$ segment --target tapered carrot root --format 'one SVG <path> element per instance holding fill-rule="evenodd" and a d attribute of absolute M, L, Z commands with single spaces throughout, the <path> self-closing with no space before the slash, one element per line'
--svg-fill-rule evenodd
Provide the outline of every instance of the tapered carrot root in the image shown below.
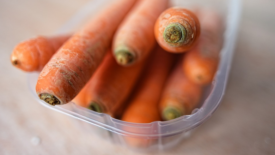
<path fill-rule="evenodd" d="M 215 12 L 211 10 L 199 10 L 199 18 L 201 22 L 202 33 L 197 46 L 192 50 L 187 53 L 185 59 L 183 63 L 183 68 L 186 75 L 189 79 L 196 83 L 203 85 L 209 84 L 212 81 L 218 66 L 219 60 L 219 54 L 222 46 L 223 38 L 223 29 L 224 29 L 222 20 L 220 16 Z"/>
<path fill-rule="evenodd" d="M 163 87 L 173 62 L 173 55 L 169 53 L 164 51 L 159 47 L 155 52 L 154 52 L 150 58 L 151 61 L 143 74 L 143 76 L 133 97 L 130 101 L 129 105 L 126 110 L 122 117 L 123 122 L 124 121 L 136 123 L 150 123 L 154 121 L 160 121 L 160 115 L 158 109 L 158 103 L 161 93 Z M 125 139 L 129 142 L 129 144 L 133 146 L 145 146 L 151 142 L 141 137 L 133 138 L 129 137 Z"/>
<path fill-rule="evenodd" d="M 141 61 L 147 57 L 152 50 L 155 44 L 154 31 L 154 24 L 161 12 L 165 10 L 168 6 L 168 0 L 140 0 L 132 11 L 131 11 L 117 31 L 113 43 L 113 50 L 115 57 L 117 61 L 120 65 L 129 65 Z"/>
<path fill-rule="evenodd" d="M 111 50 L 106 56 L 101 64 L 93 76 L 86 85 L 83 89 L 86 95 L 85 100 L 82 106 L 86 107 L 98 112 L 103 112 L 113 116 L 120 115 L 116 113 L 121 109 L 123 104 L 131 92 L 146 62 L 141 62 L 129 67 L 124 67 L 117 64 L 113 56 Z"/>
<path fill-rule="evenodd" d="M 11 55 L 11 63 L 16 67 L 22 70 L 27 72 L 38 71 L 42 70 L 42 69 L 54 54 L 64 43 L 71 36 L 69 35 L 60 35 L 58 36 L 47 37 L 45 36 L 39 36 L 22 42 L 17 45 L 13 51 Z"/>
<path fill-rule="evenodd" d="M 128 12 L 134 4 L 136 0 L 116 0 L 91 21 L 82 29 L 71 37 L 59 50 L 44 68 L 39 76 L 36 87 L 37 95 L 46 102 L 52 105 L 65 104 L 72 100 L 80 91 L 88 81 L 103 59 L 106 52 L 110 47 L 113 36 L 118 26 Z"/>
<path fill-rule="evenodd" d="M 155 25 L 154 32 L 155 30 L 155 36 L 160 46 L 169 52 L 178 53 L 185 52 L 191 49 L 195 44 L 200 34 L 200 24 L 198 19 L 195 14 L 190 11 L 186 9 L 180 8 L 169 8 L 160 15 Z"/>
<path fill-rule="evenodd" d="M 160 109 L 162 116 L 163 120 L 170 120 L 181 116 L 184 115 L 190 114 L 195 107 L 196 107 L 199 102 L 200 98 L 201 98 L 202 88 L 200 85 L 196 84 L 191 81 L 187 79 L 182 70 L 182 61 L 180 61 L 175 67 L 175 68 L 166 83 L 166 85 L 163 91 L 162 96 L 160 102 Z"/>

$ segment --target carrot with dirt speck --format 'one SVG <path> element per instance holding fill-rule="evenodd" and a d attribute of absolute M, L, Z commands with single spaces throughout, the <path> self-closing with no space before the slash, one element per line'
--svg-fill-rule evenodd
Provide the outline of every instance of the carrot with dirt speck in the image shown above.
<path fill-rule="evenodd" d="M 63 45 L 65 41 L 67 41 L 70 36 L 71 35 L 60 35 L 56 36 L 49 37 L 43 36 L 38 36 L 34 38 L 24 41 L 18 44 L 13 51 L 11 55 L 11 63 L 16 67 L 24 71 L 28 72 L 37 71 L 41 71 L 42 69 L 58 49 Z"/>
<path fill-rule="evenodd" d="M 176 53 L 186 52 L 186 51 L 190 50 L 194 46 L 197 41 L 200 34 L 200 24 L 198 19 L 194 13 L 188 10 L 187 9 L 174 7 L 175 8 L 170 8 L 163 12 L 159 17 L 155 25 L 154 32 L 155 30 L 155 36 L 157 41 L 161 47 L 169 52 Z"/>
<path fill-rule="evenodd" d="M 137 62 L 141 61 L 147 57 L 152 50 L 156 42 L 154 36 L 154 24 L 161 12 L 165 10 L 168 6 L 168 0 L 140 0 L 135 7 L 129 14 L 125 19 L 120 27 L 116 33 L 113 43 L 113 49 L 114 55 L 116 59 L 119 64 L 124 66 L 133 64 Z"/>
<path fill-rule="evenodd" d="M 67 103 L 73 99 L 80 91 L 88 81 L 103 59 L 104 55 L 110 47 L 113 36 L 118 26 L 135 3 L 136 0 L 116 0 L 101 12 L 82 29 L 76 33 L 64 44 L 43 69 L 39 76 L 36 87 L 36 92 L 40 99 L 51 105 L 58 105 Z"/>
<path fill-rule="evenodd" d="M 219 57 L 220 51 L 222 47 L 223 37 L 223 33 L 224 29 L 222 19 L 219 14 L 212 10 L 200 10 L 198 16 L 201 22 L 201 36 L 198 43 L 195 48 L 190 51 L 186 53 L 186 57 L 183 63 L 183 68 L 186 75 L 190 80 L 194 82 L 202 85 L 206 85 L 210 83 L 213 79 L 217 69 L 219 61 Z"/>

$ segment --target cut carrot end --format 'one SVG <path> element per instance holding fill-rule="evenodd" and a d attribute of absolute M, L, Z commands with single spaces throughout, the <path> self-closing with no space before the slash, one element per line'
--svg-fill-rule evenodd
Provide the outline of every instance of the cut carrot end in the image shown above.
<path fill-rule="evenodd" d="M 127 51 L 120 51 L 116 53 L 115 58 L 116 56 L 116 61 L 121 65 L 127 65 L 131 64 L 134 60 L 134 56 L 131 52 Z"/>
<path fill-rule="evenodd" d="M 97 112 L 102 113 L 103 111 L 100 105 L 95 102 L 91 102 L 91 103 L 88 108 L 89 109 Z"/>
<path fill-rule="evenodd" d="M 180 24 L 176 23 L 172 23 L 168 25 L 165 29 L 163 34 L 164 40 L 168 43 L 172 44 L 177 43 L 184 42 L 184 41 L 186 37 L 186 29 Z"/>
<path fill-rule="evenodd" d="M 175 107 L 174 107 L 168 106 L 170 107 L 165 108 L 162 115 L 163 115 L 163 119 L 169 121 L 167 120 L 171 120 L 179 117 L 183 115 L 184 112 L 181 110 Z"/>
<path fill-rule="evenodd" d="M 39 94 L 39 98 L 49 104 L 55 106 L 56 105 L 60 105 L 61 103 L 58 98 L 57 98 L 53 95 L 46 93 L 41 93 L 43 94 Z"/>

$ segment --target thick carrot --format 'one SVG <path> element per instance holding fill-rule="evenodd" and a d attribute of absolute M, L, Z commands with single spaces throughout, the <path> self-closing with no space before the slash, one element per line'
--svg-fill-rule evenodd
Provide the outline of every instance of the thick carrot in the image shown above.
<path fill-rule="evenodd" d="M 40 71 L 46 64 L 54 54 L 61 46 L 70 36 L 71 35 L 60 35 L 56 36 L 49 37 L 43 36 L 38 36 L 34 38 L 24 41 L 18 44 L 13 51 L 11 55 L 11 63 L 16 67 L 24 71 L 30 72 L 35 71 Z"/>
<path fill-rule="evenodd" d="M 87 107 L 98 112 L 102 112 L 115 116 L 119 114 L 115 113 L 122 107 L 122 105 L 129 95 L 135 84 L 141 72 L 145 62 L 140 62 L 132 66 L 126 67 L 120 66 L 116 61 L 113 56 L 111 50 L 106 56 L 101 64 L 95 73 L 87 84 L 84 88 L 84 92 L 85 90 L 87 95 L 86 95 L 84 104 L 81 106 Z"/>
<path fill-rule="evenodd" d="M 167 81 L 166 85 L 163 91 L 161 100 L 160 101 L 160 111 L 162 115 L 163 120 L 170 120 L 179 117 L 183 115 L 190 114 L 195 107 L 196 107 L 199 102 L 200 98 L 201 98 L 202 88 L 200 85 L 196 84 L 191 81 L 188 80 L 184 74 L 182 70 L 182 61 L 180 61 L 175 67 L 171 75 Z"/>
<path fill-rule="evenodd" d="M 168 6 L 168 0 L 140 0 L 138 4 L 134 8 L 125 19 L 120 27 L 116 33 L 115 37 L 113 41 L 113 50 L 115 57 L 117 61 L 120 65 L 129 65 L 142 60 L 146 58 L 152 50 L 156 42 L 154 36 L 154 24 L 161 12 L 165 10 Z"/>
<path fill-rule="evenodd" d="M 169 8 L 160 15 L 155 25 L 154 32 L 155 30 L 155 36 L 160 46 L 169 52 L 178 53 L 185 52 L 191 49 L 195 44 L 200 34 L 200 24 L 198 19 L 195 14 L 190 11 L 186 9 L 180 8 Z"/>
<path fill-rule="evenodd" d="M 123 121 L 137 123 L 149 123 L 161 120 L 160 115 L 158 109 L 158 103 L 165 81 L 168 76 L 171 67 L 173 62 L 173 55 L 169 53 L 158 47 L 152 54 L 149 59 L 151 60 L 148 65 L 145 71 L 141 80 L 138 84 L 138 87 L 123 115 L 122 118 Z M 140 147 L 147 146 L 151 142 L 141 137 L 127 137 L 126 139 L 129 144 L 136 147 Z M 133 130 L 129 128 L 124 130 Z"/>
<path fill-rule="evenodd" d="M 193 49 L 187 53 L 185 59 L 183 63 L 183 68 L 185 73 L 188 78 L 196 83 L 204 85 L 208 84 L 212 81 L 218 66 L 219 60 L 219 54 L 222 46 L 223 38 L 223 28 L 224 30 L 222 19 L 219 14 L 211 10 L 199 10 L 199 18 L 201 22 L 202 33 L 197 46 Z"/>
<path fill-rule="evenodd" d="M 112 38 L 118 26 L 128 12 L 135 3 L 136 0 L 116 0 L 101 12 L 82 29 L 71 37 L 58 51 L 44 68 L 39 76 L 36 87 L 36 92 L 40 99 L 52 105 L 58 105 L 67 103 L 73 99 L 80 91 L 88 81 L 101 62 L 106 52 L 110 47 Z"/>

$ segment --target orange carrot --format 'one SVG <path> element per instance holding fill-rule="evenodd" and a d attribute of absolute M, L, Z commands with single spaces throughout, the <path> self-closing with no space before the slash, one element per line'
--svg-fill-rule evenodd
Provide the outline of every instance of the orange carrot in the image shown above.
<path fill-rule="evenodd" d="M 158 109 L 158 103 L 161 93 L 163 87 L 173 62 L 173 55 L 169 53 L 158 47 L 152 54 L 150 58 L 151 61 L 143 74 L 143 76 L 133 97 L 130 101 L 129 105 L 126 109 L 122 117 L 122 121 L 137 123 L 150 123 L 154 121 L 160 121 L 160 115 Z M 136 147 L 140 147 L 147 146 L 151 141 L 145 139 L 141 137 L 127 137 L 126 139 L 128 143 L 132 146 Z M 134 129 L 127 128 L 124 130 L 132 130 Z"/>
<path fill-rule="evenodd" d="M 157 108 L 157 104 L 160 96 L 161 91 L 169 71 L 172 65 L 173 59 L 173 55 L 163 51 L 159 46 L 158 49 L 154 52 L 152 56 L 151 61 L 143 74 L 142 81 L 138 85 L 138 89 L 136 93 L 131 101 L 122 118 L 122 120 L 129 122 L 138 123 L 150 123 L 159 120 L 159 116 Z"/>
<path fill-rule="evenodd" d="M 187 53 L 185 59 L 183 63 L 183 68 L 186 75 L 189 79 L 196 83 L 204 85 L 208 84 L 212 81 L 218 66 L 219 60 L 219 53 L 221 49 L 222 45 L 223 37 L 223 25 L 222 20 L 218 13 L 211 10 L 199 10 L 199 18 L 201 22 L 202 33 L 197 46 L 192 50 Z"/>
<path fill-rule="evenodd" d="M 199 102 L 201 95 L 202 91 L 202 87 L 188 80 L 184 74 L 182 70 L 182 61 L 180 61 L 175 67 L 171 75 L 167 81 L 166 85 L 163 91 L 161 100 L 160 101 L 160 109 L 162 116 L 163 120 L 170 120 L 179 117 L 183 115 L 190 114 L 195 107 L 196 107 Z"/>
<path fill-rule="evenodd" d="M 108 114 L 112 116 L 116 116 L 118 111 L 122 108 L 122 105 L 127 98 L 135 84 L 145 63 L 144 62 L 140 62 L 132 66 L 126 67 L 121 66 L 117 64 L 113 56 L 111 50 L 106 56 L 101 64 L 95 73 L 87 84 L 84 88 L 86 94 L 85 101 L 81 106 L 87 107 L 95 111 L 99 112 L 103 112 Z"/>
<path fill-rule="evenodd" d="M 86 105 L 86 97 L 89 95 L 87 90 L 86 86 L 89 82 L 81 89 L 81 90 L 77 95 L 72 101 L 74 103 L 80 106 L 85 107 Z"/>
<path fill-rule="evenodd" d="M 80 91 L 88 81 L 101 62 L 106 52 L 110 47 L 112 38 L 119 24 L 134 4 L 136 0 L 116 0 L 105 9 L 82 29 L 71 37 L 58 51 L 44 68 L 39 76 L 36 87 L 36 92 L 40 99 L 52 105 L 58 105 L 67 103 L 73 99 Z"/>
<path fill-rule="evenodd" d="M 40 71 L 46 64 L 54 54 L 61 46 L 70 36 L 68 35 L 61 35 L 57 36 L 48 37 L 44 36 L 39 36 L 22 42 L 16 46 L 11 55 L 11 63 L 16 67 L 24 71 L 30 72 L 35 71 Z"/>
<path fill-rule="evenodd" d="M 120 65 L 129 65 L 142 60 L 146 58 L 152 50 L 156 42 L 154 36 L 154 24 L 161 12 L 165 10 L 168 6 L 168 0 L 140 0 L 138 4 L 135 7 L 129 14 L 123 22 L 116 33 L 113 43 L 113 50 L 115 57 L 117 61 Z"/>
<path fill-rule="evenodd" d="M 190 11 L 186 9 L 180 8 L 169 8 L 160 15 L 155 25 L 154 32 L 155 30 L 155 36 L 160 46 L 169 52 L 178 53 L 185 52 L 191 49 L 195 44 L 200 34 L 200 24 L 195 14 Z"/>

